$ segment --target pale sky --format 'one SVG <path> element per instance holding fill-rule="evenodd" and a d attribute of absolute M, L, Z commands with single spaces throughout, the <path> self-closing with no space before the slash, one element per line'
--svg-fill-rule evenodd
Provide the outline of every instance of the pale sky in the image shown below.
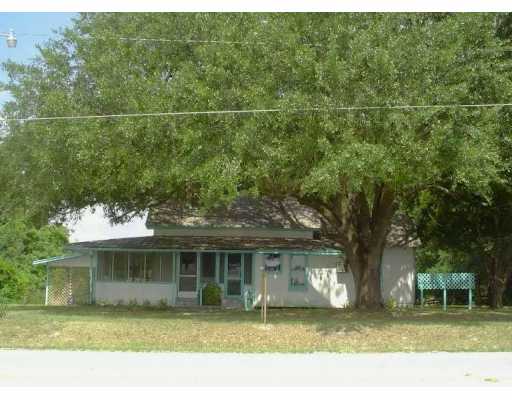
<path fill-rule="evenodd" d="M 145 223 L 146 216 L 140 218 L 135 218 L 131 221 L 125 224 L 111 225 L 105 217 L 101 208 L 97 208 L 94 213 L 89 209 L 84 210 L 84 214 L 81 220 L 76 223 L 69 222 L 65 225 L 71 230 L 70 242 L 97 240 L 126 237 L 147 236 L 151 236 L 154 230 L 146 230 Z"/>
<path fill-rule="evenodd" d="M 26 63 L 38 53 L 36 43 L 42 43 L 55 34 L 54 31 L 71 24 L 71 19 L 77 14 L 71 13 L 0 13 L 0 33 L 13 28 L 17 36 L 18 43 L 16 48 L 7 48 L 4 40 L 0 40 L 0 64 L 10 59 L 17 62 Z M 71 231 L 70 242 L 126 237 L 143 236 L 152 235 L 152 230 L 145 229 L 145 218 L 137 218 L 126 224 L 112 226 L 104 216 L 100 208 L 93 214 L 90 209 L 85 210 L 81 220 L 76 223 L 67 223 Z M 0 92 L 0 107 L 11 98 L 8 92 Z M 5 72 L 0 67 L 0 82 L 7 79 Z"/>

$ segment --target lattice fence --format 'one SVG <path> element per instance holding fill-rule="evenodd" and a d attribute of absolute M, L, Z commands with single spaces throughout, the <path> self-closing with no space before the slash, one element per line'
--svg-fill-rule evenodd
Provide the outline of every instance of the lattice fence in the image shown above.
<path fill-rule="evenodd" d="M 434 289 L 454 289 L 467 290 L 475 288 L 475 277 L 473 273 L 417 273 L 417 282 L 418 288 L 427 290 Z"/>
<path fill-rule="evenodd" d="M 472 291 L 475 287 L 475 275 L 472 273 L 417 273 L 417 285 L 420 292 L 420 302 L 423 307 L 424 299 L 423 290 L 443 290 L 443 307 L 446 311 L 447 303 L 447 290 L 468 290 L 468 308 L 472 309 Z"/>
<path fill-rule="evenodd" d="M 48 286 L 47 305 L 54 305 L 88 304 L 90 301 L 90 284 L 89 269 L 80 267 L 49 267 L 48 274 Z"/>

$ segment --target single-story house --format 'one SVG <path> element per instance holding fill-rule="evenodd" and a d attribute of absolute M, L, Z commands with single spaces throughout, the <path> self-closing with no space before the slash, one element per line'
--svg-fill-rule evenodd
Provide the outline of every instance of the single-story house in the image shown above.
<path fill-rule="evenodd" d="M 252 307 L 258 305 L 261 301 L 263 268 L 267 269 L 268 305 L 278 307 L 346 307 L 354 301 L 354 284 L 352 274 L 345 264 L 343 249 L 336 243 L 322 236 L 320 219 L 315 211 L 298 203 L 294 198 L 279 201 L 241 197 L 228 206 L 215 208 L 205 213 L 196 208 L 169 203 L 150 210 L 146 223 L 147 228 L 154 231 L 153 236 L 123 238 L 72 243 L 68 247 L 69 255 L 36 261 L 33 263 L 46 265 L 48 269 L 46 304 L 101 303 L 123 304 L 164 303 L 170 305 L 185 305 L 200 304 L 201 289 L 207 282 L 216 282 L 222 289 L 223 305 L 236 306 L 248 301 Z M 383 302 L 393 299 L 398 305 L 413 305 L 415 298 L 415 269 L 414 246 L 397 241 L 397 229 L 393 229 L 388 238 L 381 265 L 381 286 Z"/>

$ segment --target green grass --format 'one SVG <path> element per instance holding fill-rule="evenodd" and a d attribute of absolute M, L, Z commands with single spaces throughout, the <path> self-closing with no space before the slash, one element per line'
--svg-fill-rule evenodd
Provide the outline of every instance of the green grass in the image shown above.
<path fill-rule="evenodd" d="M 305 352 L 322 351 L 345 352 L 376 352 L 463 351 L 512 351 L 512 308 L 496 311 L 486 309 L 476 309 L 452 308 L 445 312 L 437 308 L 413 309 L 391 312 L 370 312 L 329 309 L 269 309 L 269 324 L 263 326 L 260 322 L 258 311 L 248 312 L 233 310 L 207 309 L 169 309 L 165 310 L 123 307 L 79 306 L 63 307 L 27 306 L 11 306 L 6 318 L 0 320 L 0 348 L 61 349 L 147 351 L 259 352 Z"/>

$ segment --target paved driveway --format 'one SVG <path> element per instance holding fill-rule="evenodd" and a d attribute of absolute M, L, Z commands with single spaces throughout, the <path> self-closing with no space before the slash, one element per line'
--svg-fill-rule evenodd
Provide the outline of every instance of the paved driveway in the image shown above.
<path fill-rule="evenodd" d="M 295 354 L 155 353 L 0 350 L 0 385 L 133 385 L 137 386 L 152 385 L 238 385 L 257 385 L 262 382 L 268 385 L 289 385 L 297 386 L 320 385 L 330 386 L 339 385 L 482 385 L 490 386 L 512 385 L 512 353 L 400 353 L 378 354 L 335 354 L 329 353 Z"/>

